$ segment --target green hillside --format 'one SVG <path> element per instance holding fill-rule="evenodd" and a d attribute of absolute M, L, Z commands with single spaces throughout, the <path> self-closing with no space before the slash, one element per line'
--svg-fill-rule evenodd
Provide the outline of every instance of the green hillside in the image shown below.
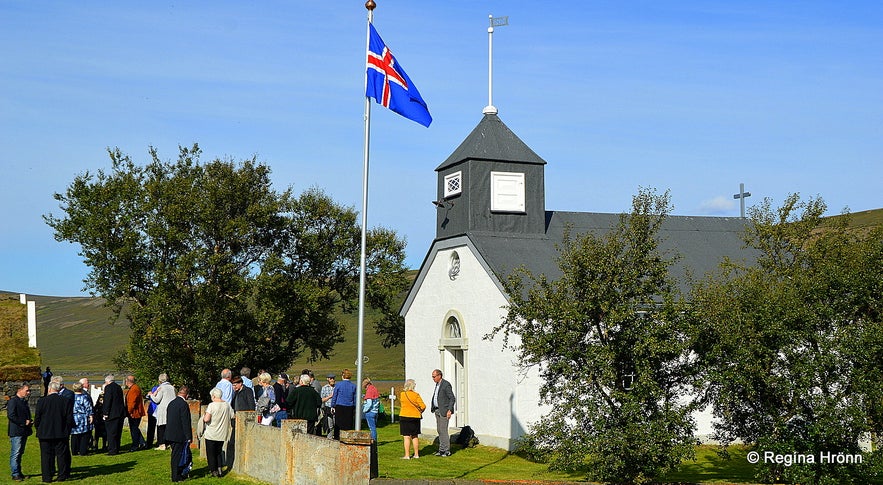
<path fill-rule="evenodd" d="M 101 375 L 106 371 L 115 370 L 112 360 L 128 343 L 130 332 L 124 316 L 115 321 L 113 313 L 106 305 L 103 298 L 28 296 L 37 303 L 37 344 L 43 357 L 44 366 L 51 366 L 55 372 L 70 375 L 85 373 L 95 373 Z"/>
<path fill-rule="evenodd" d="M 124 316 L 114 321 L 112 311 L 104 305 L 104 299 L 87 297 L 57 297 L 28 295 L 28 299 L 36 301 L 37 313 L 37 345 L 42 356 L 43 366 L 49 365 L 55 373 L 69 376 L 85 374 L 97 376 L 115 370 L 113 359 L 128 343 L 131 333 Z M 401 380 L 404 373 L 404 347 L 384 349 L 381 344 L 381 338 L 374 333 L 373 320 L 376 316 L 369 311 L 366 316 L 363 354 L 369 358 L 363 367 L 364 375 L 381 380 Z M 357 314 L 339 314 L 346 327 L 345 341 L 337 345 L 332 358 L 310 363 L 304 356 L 291 366 L 292 373 L 298 373 L 302 369 L 308 367 L 314 370 L 317 376 L 330 372 L 339 373 L 342 368 L 355 369 L 357 341 Z M 14 295 L 14 304 L 9 306 L 17 311 L 25 311 L 18 301 L 18 294 L 7 294 L 11 302 Z"/>
<path fill-rule="evenodd" d="M 856 228 L 866 228 L 883 226 L 883 209 L 876 209 L 874 210 L 864 211 L 852 213 L 850 215 L 850 226 Z M 829 219 L 836 219 L 842 216 L 834 216 Z"/>
<path fill-rule="evenodd" d="M 40 355 L 38 351 L 28 347 L 27 322 L 27 307 L 21 304 L 18 294 L 0 294 L 0 347 L 4 350 L 0 355 L 0 368 L 11 366 L 23 367 L 21 366 L 40 366 Z"/>

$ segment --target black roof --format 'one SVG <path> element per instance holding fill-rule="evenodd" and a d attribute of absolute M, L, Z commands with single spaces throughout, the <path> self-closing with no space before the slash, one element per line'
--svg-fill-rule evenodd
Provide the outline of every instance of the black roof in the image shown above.
<path fill-rule="evenodd" d="M 523 265 L 536 275 L 544 274 L 552 281 L 562 276 L 557 262 L 558 248 L 562 241 L 566 227 L 570 227 L 572 236 L 589 232 L 600 235 L 616 227 L 621 214 L 579 212 L 547 211 L 547 234 L 539 236 L 471 232 L 467 234 L 490 268 L 497 276 L 503 278 L 516 268 Z M 724 257 L 752 264 L 756 259 L 756 253 L 745 248 L 742 237 L 747 220 L 733 217 L 668 216 L 660 231 L 661 249 L 671 256 L 678 256 L 679 260 L 671 268 L 672 275 L 683 291 L 689 287 L 688 275 L 699 278 L 716 269 Z"/>
<path fill-rule="evenodd" d="M 458 147 L 435 171 L 440 171 L 465 160 L 515 161 L 524 163 L 541 164 L 547 163 L 511 131 L 496 114 L 485 114 L 480 122 Z"/>

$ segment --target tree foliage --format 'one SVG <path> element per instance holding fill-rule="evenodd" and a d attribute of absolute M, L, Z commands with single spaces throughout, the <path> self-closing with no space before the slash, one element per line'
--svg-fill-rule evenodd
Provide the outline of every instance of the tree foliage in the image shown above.
<path fill-rule="evenodd" d="M 883 232 L 849 230 L 847 217 L 838 218 L 830 225 L 823 225 L 824 202 L 818 198 L 804 201 L 792 194 L 781 208 L 773 211 L 769 199 L 751 211 L 751 222 L 745 238 L 748 246 L 759 251 L 756 265 L 725 264 L 721 272 L 695 287 L 693 298 L 696 318 L 696 353 L 718 421 L 716 436 L 726 443 L 739 439 L 757 446 L 758 451 L 813 456 L 817 463 L 786 465 L 760 461 L 759 479 L 797 483 L 865 483 L 868 465 L 820 464 L 820 453 L 859 454 L 859 440 L 871 432 L 880 434 L 883 423 L 883 337 Z"/>
<path fill-rule="evenodd" d="M 188 384 L 205 397 L 224 367 L 237 368 L 241 365 L 282 371 L 305 352 L 313 359 L 327 357 L 342 338 L 343 326 L 333 315 L 339 306 L 351 311 L 357 297 L 360 231 L 353 208 L 341 206 L 317 188 L 310 189 L 295 198 L 288 189 L 280 194 L 271 188 L 270 169 L 253 159 L 237 163 L 219 160 L 201 164 L 199 146 L 180 148 L 177 161 L 162 161 L 154 148 L 150 149 L 151 162 L 140 167 L 118 149 L 109 150 L 112 170 L 78 175 L 63 194 L 55 194 L 65 215 L 44 217 L 58 240 L 78 243 L 90 273 L 85 281 L 87 290 L 104 297 L 120 311 L 125 303 L 133 332 L 131 344 L 120 362 L 152 381 L 160 372 L 167 372 L 176 384 Z M 400 317 L 391 310 L 391 301 L 407 287 L 404 264 L 404 242 L 391 230 L 380 228 L 368 231 L 368 301 L 383 312 L 378 328 L 393 328 Z M 399 343 L 399 336 L 389 336 L 389 344 Z"/>
<path fill-rule="evenodd" d="M 590 478 L 618 482 L 641 482 L 651 480 L 678 466 L 683 459 L 693 455 L 691 406 L 681 399 L 689 390 L 688 341 L 676 289 L 667 272 L 674 258 L 659 250 L 659 229 L 670 211 L 669 195 L 643 190 L 634 198 L 631 214 L 623 214 L 617 227 L 605 234 L 565 235 L 557 263 L 564 275 L 553 281 L 521 267 L 504 281 L 510 300 L 506 320 L 487 337 L 502 333 L 506 344 L 516 350 L 521 367 L 537 367 L 544 382 L 539 397 L 552 408 L 526 435 L 524 443 L 550 460 L 553 469 L 590 469 Z"/>

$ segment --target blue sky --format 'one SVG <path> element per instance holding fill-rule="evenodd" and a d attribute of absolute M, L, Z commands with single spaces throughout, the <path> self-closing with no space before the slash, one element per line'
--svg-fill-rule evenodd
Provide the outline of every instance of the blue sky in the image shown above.
<path fill-rule="evenodd" d="M 434 121 L 428 129 L 375 105 L 372 112 L 369 224 L 389 226 L 408 238 L 408 265 L 418 268 L 434 236 L 436 175 L 434 171 L 480 121 L 487 98 L 487 15 L 509 16 L 509 24 L 494 33 L 494 103 L 502 120 L 546 161 L 546 210 L 625 212 L 639 187 L 670 188 L 676 214 L 739 216 L 738 183 L 752 193 L 748 206 L 768 197 L 777 205 L 790 193 L 824 197 L 832 215 L 847 207 L 853 212 L 883 207 L 883 6 L 880 2 L 566 1 L 551 2 L 378 0 L 374 24 L 429 105 Z M 106 147 L 118 147 L 143 164 L 152 145 L 164 159 L 175 159 L 178 145 L 200 144 L 204 161 L 220 158 L 240 160 L 254 156 L 272 168 L 275 185 L 300 191 L 317 185 L 342 203 L 361 209 L 366 11 L 361 1 L 70 2 L 6 0 L 0 3 L 0 262 L 0 289 L 44 295 L 80 296 L 86 269 L 74 245 L 56 242 L 41 216 L 61 213 L 51 195 L 64 190 L 77 174 L 109 168 Z"/>

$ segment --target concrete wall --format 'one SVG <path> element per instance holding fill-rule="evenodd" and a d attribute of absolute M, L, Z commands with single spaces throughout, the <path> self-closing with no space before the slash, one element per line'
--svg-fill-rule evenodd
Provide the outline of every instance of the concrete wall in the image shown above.
<path fill-rule="evenodd" d="M 257 424 L 255 412 L 241 411 L 236 414 L 233 450 L 233 471 L 270 483 L 304 485 L 322 483 L 346 485 L 367 485 L 370 480 L 370 434 L 366 431 L 342 431 L 340 442 L 306 433 L 306 420 L 283 420 L 280 428 Z"/>

